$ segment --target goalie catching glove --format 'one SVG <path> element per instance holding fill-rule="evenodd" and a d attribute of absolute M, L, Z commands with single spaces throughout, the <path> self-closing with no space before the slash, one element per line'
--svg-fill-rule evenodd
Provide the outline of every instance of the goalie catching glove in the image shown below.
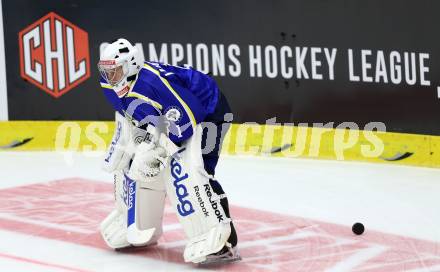
<path fill-rule="evenodd" d="M 166 167 L 168 158 L 167 154 L 164 148 L 151 144 L 143 142 L 138 146 L 137 146 L 135 155 L 129 170 L 129 175 L 132 179 L 139 180 L 144 180 L 150 177 L 155 177 Z"/>
<path fill-rule="evenodd" d="M 133 179 L 138 180 L 144 180 L 153 177 L 157 176 L 168 164 L 169 158 L 176 153 L 177 153 L 178 149 L 171 141 L 168 137 L 161 133 L 157 144 L 153 142 L 147 143 L 148 142 L 143 142 L 137 146 L 133 161 L 132 161 L 128 175 Z"/>

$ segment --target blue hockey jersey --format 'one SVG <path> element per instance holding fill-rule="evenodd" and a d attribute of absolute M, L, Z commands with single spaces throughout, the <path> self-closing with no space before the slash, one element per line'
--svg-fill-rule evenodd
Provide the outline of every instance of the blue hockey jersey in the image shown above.
<path fill-rule="evenodd" d="M 119 98 L 108 83 L 102 77 L 100 83 L 105 95 L 112 105 L 114 109 L 121 114 L 138 122 L 145 122 L 146 117 L 163 117 L 163 120 L 171 121 L 177 130 L 171 130 L 169 137 L 174 143 L 178 143 L 189 138 L 192 134 L 197 124 L 203 122 L 206 116 L 214 111 L 218 101 L 219 94 L 219 90 L 216 83 L 211 77 L 191 68 L 173 66 L 154 62 L 145 62 L 142 68 L 135 79 L 130 86 L 130 90 L 124 97 Z M 151 122 L 150 118 L 148 124 L 158 125 Z"/>

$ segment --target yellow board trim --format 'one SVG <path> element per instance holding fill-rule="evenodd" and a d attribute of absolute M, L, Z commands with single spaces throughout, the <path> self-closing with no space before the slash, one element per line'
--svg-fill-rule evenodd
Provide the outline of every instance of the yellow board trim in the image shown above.
<path fill-rule="evenodd" d="M 440 136 L 385 132 L 376 132 L 357 130 L 329 129 L 306 127 L 248 124 L 233 124 L 226 136 L 223 145 L 223 152 L 233 155 L 249 155 L 283 157 L 294 157 L 349 161 L 358 161 L 380 163 L 409 165 L 431 167 L 440 167 Z M 379 154 L 372 157 L 365 156 L 366 152 L 374 147 L 370 135 L 374 135 L 378 142 L 383 143 L 383 151 Z M 340 143 L 349 143 L 350 134 L 355 141 L 351 147 L 343 148 Z M 272 149 L 279 149 L 285 147 L 282 151 L 271 153 Z M 274 137 L 264 137 L 272 134 Z"/>
<path fill-rule="evenodd" d="M 197 123 L 195 118 L 190 108 L 173 88 L 167 80 L 160 75 L 159 71 L 158 71 L 147 64 L 144 64 L 144 68 L 152 72 L 160 78 L 160 79 L 164 84 L 172 93 L 181 104 L 184 108 L 186 112 L 189 117 L 194 131 Z"/>
<path fill-rule="evenodd" d="M 366 132 L 361 130 L 350 131 L 358 136 L 351 146 L 335 152 L 338 148 L 338 142 L 349 142 L 349 130 L 312 128 L 302 127 L 263 125 L 251 124 L 233 124 L 224 139 L 222 153 L 233 155 L 247 155 L 281 157 L 292 157 L 380 163 L 431 167 L 440 168 L 440 136 L 425 135 L 385 132 L 372 132 L 383 144 L 383 153 L 373 157 L 366 157 L 362 152 L 373 146 Z M 114 131 L 114 122 L 99 121 L 95 122 L 83 121 L 8 121 L 0 123 L 0 151 L 80 151 L 105 150 L 110 142 Z M 12 143 L 16 143 L 27 139 L 33 139 L 26 143 L 12 148 L 5 147 Z M 390 161 L 400 154 L 412 154 L 404 159 Z M 282 147 L 287 145 L 292 145 L 278 152 L 270 153 L 272 149 Z M 316 135 L 320 135 L 319 139 Z"/>
<path fill-rule="evenodd" d="M 149 104 L 156 108 L 160 110 L 162 110 L 163 106 L 159 103 L 147 97 L 136 92 L 133 92 L 133 91 L 129 93 L 128 92 L 127 97 L 132 97 L 144 100 L 145 101 Z"/>

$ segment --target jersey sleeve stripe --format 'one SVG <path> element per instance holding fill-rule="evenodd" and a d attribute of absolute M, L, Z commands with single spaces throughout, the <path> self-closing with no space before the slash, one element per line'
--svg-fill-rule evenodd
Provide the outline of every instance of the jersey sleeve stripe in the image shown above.
<path fill-rule="evenodd" d="M 162 110 L 163 106 L 159 103 L 145 96 L 138 93 L 131 91 L 133 92 L 128 93 L 127 96 L 128 97 L 132 97 L 144 100 L 145 101 L 149 104 L 156 108 L 160 110 Z"/>
<path fill-rule="evenodd" d="M 153 73 L 159 77 L 159 78 L 167 88 L 175 97 L 181 104 L 189 117 L 194 130 L 195 132 L 196 124 L 196 120 L 194 116 L 194 115 L 189 107 L 179 95 L 173 88 L 167 80 L 160 75 L 159 71 L 158 71 L 149 65 L 145 63 L 143 68 L 145 68 Z"/>

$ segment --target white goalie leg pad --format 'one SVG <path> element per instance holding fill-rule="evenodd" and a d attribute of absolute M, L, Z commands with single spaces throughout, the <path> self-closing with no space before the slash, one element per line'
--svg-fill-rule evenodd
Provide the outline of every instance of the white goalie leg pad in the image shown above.
<path fill-rule="evenodd" d="M 100 231 L 102 236 L 108 247 L 115 249 L 124 248 L 130 246 L 127 240 L 125 216 L 124 216 L 123 212 L 115 208 L 100 224 Z"/>
<path fill-rule="evenodd" d="M 213 190 L 209 182 L 210 177 L 204 169 L 203 160 L 201 150 L 201 142 L 202 130 L 201 126 L 197 126 L 195 133 L 188 141 L 182 145 L 182 150 L 179 154 L 181 159 L 173 157 L 168 168 L 164 170 L 167 175 L 167 179 L 165 183 L 168 195 L 173 207 L 177 210 L 177 215 L 189 240 L 185 248 L 184 255 L 184 261 L 198 263 L 204 261 L 207 255 L 220 251 L 226 244 L 231 232 L 230 221 L 220 204 L 220 200 L 225 195 L 217 195 Z"/>
<path fill-rule="evenodd" d="M 184 258 L 186 262 L 200 263 L 206 260 L 206 257 L 210 254 L 215 253 L 221 250 L 227 243 L 227 241 L 231 233 L 230 221 L 229 219 L 228 223 L 220 223 L 215 226 L 210 228 L 207 233 L 203 233 L 190 239 L 185 248 L 184 254 Z"/>
<path fill-rule="evenodd" d="M 115 193 L 116 207 L 104 220 L 100 226 L 101 233 L 103 238 L 109 247 L 116 249 L 132 246 L 145 246 L 155 243 L 160 237 L 162 233 L 162 219 L 164 207 L 165 193 L 162 175 L 147 180 L 137 182 L 127 177 L 122 170 L 115 173 Z"/>
<path fill-rule="evenodd" d="M 125 180 L 124 175 L 122 170 L 114 172 L 114 187 L 115 207 L 107 217 L 101 222 L 100 227 L 100 231 L 103 238 L 107 245 L 111 248 L 115 249 L 122 248 L 130 246 L 127 240 L 127 234 L 126 230 L 127 220 L 126 209 L 127 211 L 126 205 L 124 201 L 124 184 Z"/>
<path fill-rule="evenodd" d="M 148 240 L 143 238 L 136 240 L 136 236 L 132 235 L 130 225 L 128 228 L 128 232 L 127 239 L 131 244 L 135 244 L 143 239 L 145 245 L 155 243 L 161 236 L 163 232 L 162 225 L 166 193 L 164 185 L 163 174 L 159 174 L 158 176 L 148 178 L 142 181 L 137 182 L 137 191 L 136 214 L 136 220 L 134 226 L 142 232 L 148 235 Z M 133 232 L 134 235 L 136 232 Z"/>

